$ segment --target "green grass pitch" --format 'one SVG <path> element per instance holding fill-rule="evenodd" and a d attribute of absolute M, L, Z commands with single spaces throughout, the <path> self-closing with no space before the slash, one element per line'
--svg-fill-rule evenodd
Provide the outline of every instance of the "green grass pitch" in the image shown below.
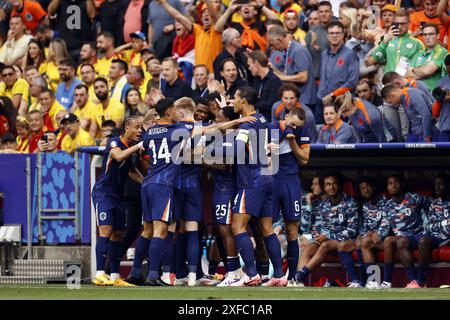
<path fill-rule="evenodd" d="M 0 299 L 42 299 L 63 300 L 84 299 L 88 300 L 101 299 L 124 299 L 128 300 L 151 299 L 165 300 L 208 299 L 237 299 L 244 300 L 259 299 L 263 300 L 292 299 L 306 300 L 311 299 L 341 299 L 364 300 L 379 299 L 396 300 L 400 299 L 409 300 L 419 299 L 424 300 L 450 300 L 450 289 L 431 288 L 427 289 L 398 289 L 380 290 L 333 288 L 234 288 L 200 287 L 189 288 L 185 287 L 136 287 L 130 288 L 108 287 L 97 287 L 90 285 L 82 285 L 80 289 L 67 289 L 65 285 L 54 285 L 26 286 L 0 286 Z"/>

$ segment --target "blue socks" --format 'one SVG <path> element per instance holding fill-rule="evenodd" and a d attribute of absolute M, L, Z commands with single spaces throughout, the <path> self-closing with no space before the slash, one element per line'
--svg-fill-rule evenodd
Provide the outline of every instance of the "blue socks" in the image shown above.
<path fill-rule="evenodd" d="M 199 259 L 200 250 L 199 246 L 198 231 L 190 231 L 186 232 L 186 243 L 187 245 L 186 252 L 188 263 L 188 269 L 189 273 L 193 272 L 196 273 Z"/>
<path fill-rule="evenodd" d="M 262 261 L 256 260 L 256 267 L 258 274 L 260 274 L 262 276 L 268 276 L 269 274 L 270 266 L 270 262 L 268 261 Z"/>
<path fill-rule="evenodd" d="M 305 266 L 296 274 L 296 280 L 299 282 L 304 283 L 306 280 L 311 271 L 309 268 Z"/>
<path fill-rule="evenodd" d="M 175 248 L 176 254 L 176 278 L 179 279 L 186 277 L 186 234 L 184 233 L 177 233 L 176 240 L 176 244 Z"/>
<path fill-rule="evenodd" d="M 413 264 L 412 266 L 406 267 L 405 268 L 409 281 L 412 281 L 417 280 L 417 273 L 416 269 Z"/>
<path fill-rule="evenodd" d="M 131 270 L 130 275 L 136 278 L 140 278 L 142 277 L 141 270 L 142 264 L 145 258 L 149 251 L 149 247 L 151 240 L 146 238 L 141 235 L 142 236 L 139 236 L 136 242 L 135 253 L 135 257 L 133 262 L 133 266 Z"/>
<path fill-rule="evenodd" d="M 288 280 L 295 278 L 295 276 L 299 259 L 299 247 L 297 239 L 292 241 L 287 241 L 287 256 L 289 272 L 288 276 Z"/>
<path fill-rule="evenodd" d="M 419 265 L 417 275 L 417 280 L 418 284 L 422 287 L 424 287 L 426 283 L 426 277 L 428 273 L 428 267 Z"/>
<path fill-rule="evenodd" d="M 208 270 L 208 274 L 213 275 L 216 273 L 216 270 L 220 262 L 211 260 L 209 262 Z"/>
<path fill-rule="evenodd" d="M 391 283 L 392 281 L 392 276 L 394 265 L 394 263 L 384 263 L 384 281 Z"/>
<path fill-rule="evenodd" d="M 359 281 L 361 285 L 364 285 L 366 283 L 367 279 L 367 273 L 364 262 L 363 261 L 363 257 L 361 249 L 357 249 L 358 266 L 359 274 Z"/>
<path fill-rule="evenodd" d="M 122 250 L 122 241 L 109 241 L 108 252 L 108 258 L 110 266 L 110 272 L 111 274 L 115 273 L 119 273 Z"/>
<path fill-rule="evenodd" d="M 149 267 L 148 279 L 155 280 L 159 278 L 161 261 L 164 251 L 165 239 L 162 239 L 158 237 L 153 237 L 150 244 L 149 249 L 150 266 Z"/>
<path fill-rule="evenodd" d="M 352 282 L 358 282 L 358 279 L 352 256 L 349 252 L 338 252 L 341 262 L 344 266 L 346 271 L 350 278 Z"/>
<path fill-rule="evenodd" d="M 109 238 L 103 237 L 98 237 L 96 247 L 96 260 L 97 270 L 102 271 L 106 270 L 105 269 L 105 263 L 106 257 L 108 250 Z"/>
<path fill-rule="evenodd" d="M 257 275 L 257 270 L 256 270 L 254 254 L 253 245 L 247 232 L 243 232 L 235 236 L 236 245 L 238 249 L 245 264 L 246 272 L 249 277 L 253 277 Z"/>
<path fill-rule="evenodd" d="M 274 269 L 274 272 L 273 277 L 275 278 L 279 278 L 283 277 L 282 262 L 281 253 L 281 249 L 280 244 L 277 237 L 274 232 L 269 236 L 264 238 L 265 245 L 271 261 Z"/>
<path fill-rule="evenodd" d="M 240 263 L 239 256 L 234 256 L 236 257 L 227 257 L 227 271 L 230 272 L 236 271 L 236 270 L 240 268 Z"/>
<path fill-rule="evenodd" d="M 173 260 L 173 256 L 175 252 L 174 245 L 173 241 L 174 233 L 169 231 L 165 240 L 165 248 L 164 255 L 162 259 L 162 268 L 163 272 L 170 272 Z"/>

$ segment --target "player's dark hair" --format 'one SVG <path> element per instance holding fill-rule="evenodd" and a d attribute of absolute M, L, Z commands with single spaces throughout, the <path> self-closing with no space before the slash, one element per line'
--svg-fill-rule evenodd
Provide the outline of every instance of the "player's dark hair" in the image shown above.
<path fill-rule="evenodd" d="M 304 109 L 302 108 L 294 108 L 290 110 L 288 114 L 290 118 L 291 117 L 298 117 L 298 119 L 304 121 L 306 118 L 306 113 Z"/>
<path fill-rule="evenodd" d="M 300 97 L 300 92 L 297 85 L 296 85 L 292 83 L 285 83 L 280 87 L 279 92 L 280 99 L 285 91 L 290 91 L 294 92 L 295 95 L 297 99 Z"/>
<path fill-rule="evenodd" d="M 390 72 L 385 73 L 382 79 L 382 84 L 385 85 L 390 84 L 395 80 L 403 78 L 398 74 L 398 73 L 394 71 L 390 71 Z"/>
<path fill-rule="evenodd" d="M 435 179 L 439 178 L 442 179 L 447 187 L 448 190 L 450 186 L 450 175 L 449 175 L 446 173 L 438 173 L 438 174 L 435 178 Z"/>
<path fill-rule="evenodd" d="M 111 63 L 115 63 L 119 64 L 119 69 L 124 70 L 125 74 L 126 73 L 128 72 L 128 65 L 124 60 L 120 59 L 113 59 Z"/>
<path fill-rule="evenodd" d="M 95 77 L 94 84 L 99 81 L 102 82 L 108 86 L 108 82 L 105 78 L 101 77 L 97 77 L 96 79 Z"/>
<path fill-rule="evenodd" d="M 391 84 L 387 84 L 389 85 L 384 86 L 382 90 L 381 91 L 381 95 L 383 99 L 386 99 L 391 93 L 397 89 L 397 87 Z"/>
<path fill-rule="evenodd" d="M 399 182 L 401 186 L 401 190 L 406 190 L 406 181 L 404 177 L 402 175 L 398 174 L 391 174 L 386 177 L 386 185 L 387 187 L 387 182 L 389 178 L 394 178 L 399 181 Z"/>
<path fill-rule="evenodd" d="M 319 7 L 324 6 L 329 6 L 327 7 L 332 8 L 332 6 L 330 2 L 328 1 L 322 1 L 320 2 L 319 2 L 317 6 Z"/>
<path fill-rule="evenodd" d="M 155 109 L 159 116 L 162 118 L 166 116 L 166 112 L 169 108 L 173 107 L 174 103 L 175 102 L 173 98 L 166 98 L 159 100 L 157 104 L 155 105 Z"/>
<path fill-rule="evenodd" d="M 88 87 L 84 84 L 80 84 L 76 86 L 75 89 L 76 90 L 83 89 L 87 90 L 86 91 L 87 94 L 89 90 Z"/>
<path fill-rule="evenodd" d="M 324 192 L 324 182 L 326 178 L 332 177 L 336 178 L 338 182 L 339 190 L 340 191 L 342 192 L 344 187 L 344 180 L 345 180 L 343 176 L 340 172 L 334 171 L 327 171 L 320 175 L 320 186 L 323 192 Z"/>
<path fill-rule="evenodd" d="M 227 119 L 229 121 L 238 119 L 240 115 L 239 114 L 234 112 L 234 108 L 232 107 L 225 107 L 221 109 L 224 115 Z"/>
<path fill-rule="evenodd" d="M 200 104 L 207 106 L 208 106 L 208 99 L 207 99 L 203 97 L 198 97 L 194 98 L 195 105 L 199 105 Z"/>
<path fill-rule="evenodd" d="M 368 184 L 372 186 L 374 190 L 374 195 L 378 194 L 379 186 L 375 178 L 368 176 L 364 176 L 358 179 L 358 188 L 363 183 L 364 183 Z"/>
<path fill-rule="evenodd" d="M 112 120 L 105 120 L 104 122 L 103 120 L 101 127 L 103 128 L 107 127 L 111 127 L 115 128 L 116 126 L 115 122 Z"/>
<path fill-rule="evenodd" d="M 238 92 L 239 90 L 240 96 L 240 97 L 246 99 L 247 103 L 253 105 L 255 105 L 259 100 L 258 93 L 256 89 L 252 87 L 248 86 L 243 86 L 237 89 Z"/>
<path fill-rule="evenodd" d="M 128 127 L 134 120 L 138 120 L 141 119 L 137 116 L 128 116 L 123 120 L 121 130 L 122 133 L 125 133 L 126 127 Z"/>
<path fill-rule="evenodd" d="M 215 92 L 210 93 L 204 97 L 209 101 L 211 101 L 215 102 L 215 99 L 221 100 L 221 97 L 219 93 L 215 91 Z"/>

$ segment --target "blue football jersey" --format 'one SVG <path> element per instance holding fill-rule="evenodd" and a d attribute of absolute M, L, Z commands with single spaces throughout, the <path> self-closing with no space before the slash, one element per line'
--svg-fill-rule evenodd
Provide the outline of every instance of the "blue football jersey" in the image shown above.
<path fill-rule="evenodd" d="M 310 141 L 310 138 L 304 127 L 295 129 L 288 127 L 284 126 L 281 121 L 277 121 L 277 122 L 270 124 L 270 129 L 278 132 L 276 139 L 274 134 L 272 137 L 272 141 L 280 145 L 279 156 L 279 169 L 275 176 L 298 175 L 299 171 L 299 164 L 297 160 L 290 147 L 289 142 L 286 138 L 287 134 L 295 134 L 297 144 L 301 147 L 304 146 L 309 145 Z"/>
<path fill-rule="evenodd" d="M 273 179 L 269 172 L 268 167 L 267 145 L 270 138 L 269 131 L 269 126 L 263 115 L 256 112 L 250 115 L 256 118 L 256 122 L 252 123 L 243 123 L 239 125 L 238 132 L 236 137 L 237 149 L 237 155 L 238 160 L 237 167 L 237 184 L 238 188 L 254 188 L 272 183 Z M 245 146 L 242 150 L 239 146 Z"/>
<path fill-rule="evenodd" d="M 178 182 L 178 188 L 193 188 L 200 187 L 200 178 L 201 164 L 196 164 L 192 163 L 193 159 L 191 155 L 193 149 L 202 142 L 202 138 L 201 134 L 195 134 L 199 131 L 196 130 L 199 129 L 204 125 L 200 122 L 178 122 L 177 124 L 187 132 L 190 133 L 184 137 L 184 146 L 181 155 L 183 158 L 183 162 L 180 167 L 180 178 Z"/>
<path fill-rule="evenodd" d="M 101 170 L 93 189 L 92 193 L 99 197 L 105 195 L 117 199 L 122 199 L 124 182 L 132 165 L 131 157 L 120 162 L 113 159 L 110 153 L 111 149 L 118 148 L 124 150 L 129 147 L 121 137 L 114 137 L 108 140 L 106 147 L 104 151 Z"/>
<path fill-rule="evenodd" d="M 144 181 L 143 185 L 150 183 L 167 185 L 175 188 L 180 174 L 180 153 L 182 137 L 182 132 L 175 132 L 178 130 L 184 130 L 186 129 L 178 124 L 156 124 L 147 131 L 143 137 L 143 148 L 150 158 L 150 167 Z"/>
<path fill-rule="evenodd" d="M 386 201 L 385 208 L 386 214 L 391 228 L 396 236 L 407 236 L 417 234 L 423 230 L 422 222 L 423 224 L 422 214 L 421 210 L 423 205 L 423 198 L 421 195 L 407 192 L 402 200 L 399 204 L 392 198 Z"/>

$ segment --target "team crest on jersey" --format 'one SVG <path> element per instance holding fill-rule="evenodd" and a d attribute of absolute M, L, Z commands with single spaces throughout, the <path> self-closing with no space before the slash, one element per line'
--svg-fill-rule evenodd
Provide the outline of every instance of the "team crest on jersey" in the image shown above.
<path fill-rule="evenodd" d="M 113 141 L 110 143 L 110 147 L 113 148 L 117 147 L 118 145 L 117 146 L 117 141 Z"/>
<path fill-rule="evenodd" d="M 26 13 L 25 15 L 25 19 L 28 21 L 32 21 L 33 20 L 33 16 L 29 13 Z"/>
<path fill-rule="evenodd" d="M 443 213 L 443 214 L 446 219 L 449 215 L 449 210 L 447 209 L 445 209 Z"/>
<path fill-rule="evenodd" d="M 407 49 L 412 49 L 413 45 L 412 43 L 408 43 L 406 46 Z"/>
<path fill-rule="evenodd" d="M 105 221 L 107 217 L 107 213 L 106 212 L 102 212 L 99 214 L 99 218 L 101 221 Z"/>
<path fill-rule="evenodd" d="M 337 61 L 337 65 L 340 66 L 344 65 L 344 60 L 345 59 L 341 58 Z"/>
<path fill-rule="evenodd" d="M 412 212 L 410 208 L 406 208 L 405 210 L 405 214 L 408 216 L 410 216 Z"/>

